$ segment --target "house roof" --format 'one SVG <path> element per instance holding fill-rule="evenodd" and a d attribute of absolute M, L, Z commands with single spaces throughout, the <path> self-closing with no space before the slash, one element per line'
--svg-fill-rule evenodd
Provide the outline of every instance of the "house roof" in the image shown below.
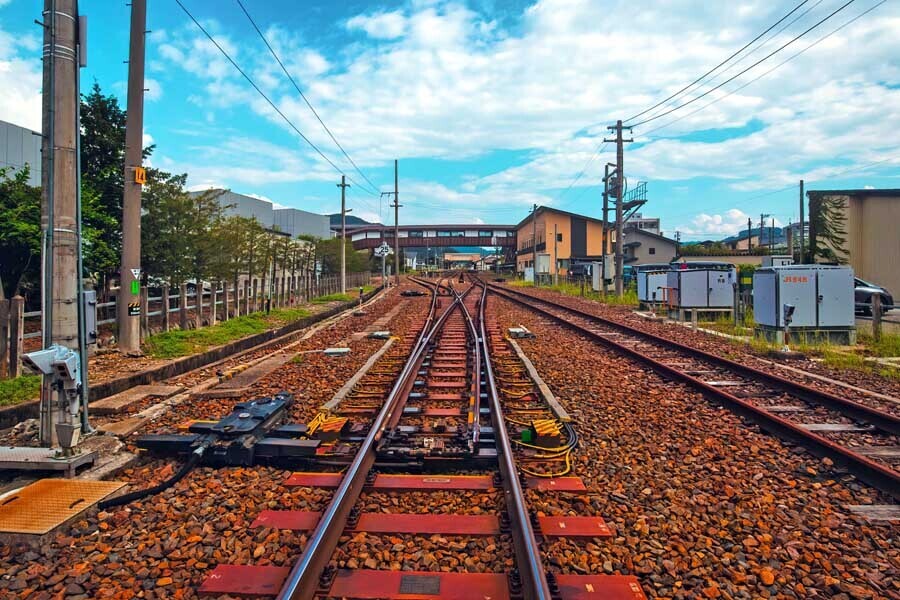
<path fill-rule="evenodd" d="M 537 206 L 537 214 L 544 212 L 550 212 L 569 216 L 586 220 L 591 222 L 603 224 L 608 228 L 614 226 L 609 222 L 605 222 L 601 219 L 596 218 L 546 206 Z M 515 227 L 520 228 L 525 224 L 531 222 L 531 215 L 528 215 L 519 222 Z"/>
<path fill-rule="evenodd" d="M 635 233 L 648 236 L 649 237 L 671 243 L 674 245 L 676 242 L 674 239 L 668 238 L 660 234 L 658 234 L 633 226 L 623 228 L 623 234 Z"/>

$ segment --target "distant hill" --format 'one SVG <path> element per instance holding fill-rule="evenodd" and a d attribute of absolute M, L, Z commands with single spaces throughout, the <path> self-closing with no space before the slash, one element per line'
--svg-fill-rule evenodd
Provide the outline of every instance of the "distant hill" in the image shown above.
<path fill-rule="evenodd" d="M 346 222 L 347 226 L 352 226 L 370 224 L 372 223 L 361 218 L 351 215 L 346 215 Z M 330 227 L 340 227 L 341 223 L 341 214 L 339 213 L 328 215 L 330 219 Z"/>

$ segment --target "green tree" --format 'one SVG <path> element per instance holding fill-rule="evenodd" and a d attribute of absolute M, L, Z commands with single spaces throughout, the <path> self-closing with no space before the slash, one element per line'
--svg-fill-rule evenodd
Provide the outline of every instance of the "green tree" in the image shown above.
<path fill-rule="evenodd" d="M 341 246 L 341 238 L 320 239 L 317 244 L 317 252 L 322 265 L 322 272 L 327 275 L 340 274 Z M 369 264 L 366 252 L 358 252 L 353 249 L 351 240 L 345 240 L 346 251 L 346 269 L 348 273 L 362 272 L 369 270 Z"/>
<path fill-rule="evenodd" d="M 845 217 L 845 201 L 843 196 L 823 195 L 810 195 L 809 204 L 809 248 L 807 252 L 806 262 L 818 262 L 847 264 L 849 254 L 845 247 L 846 242 Z"/>
<path fill-rule="evenodd" d="M 191 200 L 184 188 L 187 175 L 173 175 L 151 168 L 148 172 L 147 183 L 143 186 L 142 205 L 144 212 L 142 219 L 142 267 L 147 276 L 167 281 L 174 287 L 188 279 L 191 275 L 192 267 L 189 258 L 191 250 L 191 232 L 194 218 Z"/>
<path fill-rule="evenodd" d="M 0 169 L 0 257 L 0 282 L 3 286 L 0 290 L 7 297 L 33 290 L 39 290 L 41 243 L 40 219 L 41 215 L 41 188 L 28 185 L 29 169 L 26 167 L 7 179 L 7 169 Z"/>

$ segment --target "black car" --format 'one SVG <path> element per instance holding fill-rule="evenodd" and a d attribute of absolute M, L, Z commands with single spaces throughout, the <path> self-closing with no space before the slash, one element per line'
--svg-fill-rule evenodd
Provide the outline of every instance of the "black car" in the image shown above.
<path fill-rule="evenodd" d="M 868 315 L 872 315 L 872 298 L 880 294 L 882 310 L 886 312 L 892 309 L 894 304 L 892 294 L 884 288 L 878 285 L 856 278 L 854 279 L 855 288 L 855 302 L 856 312 Z"/>

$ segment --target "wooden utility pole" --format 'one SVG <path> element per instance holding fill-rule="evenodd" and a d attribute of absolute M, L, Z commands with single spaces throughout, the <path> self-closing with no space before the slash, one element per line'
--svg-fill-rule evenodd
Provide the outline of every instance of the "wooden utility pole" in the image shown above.
<path fill-rule="evenodd" d="M 615 140 L 604 140 L 608 142 L 615 142 L 617 150 L 615 195 L 616 199 L 616 222 L 615 279 L 616 277 L 615 288 L 617 296 L 622 296 L 624 292 L 623 275 L 623 211 L 625 182 L 624 173 L 624 143 L 631 143 L 634 139 L 623 140 L 623 127 L 622 121 L 618 120 L 615 126 L 609 126 L 608 130 L 616 132 Z M 624 127 L 630 131 L 631 127 Z"/>
<path fill-rule="evenodd" d="M 401 206 L 399 203 L 398 180 L 398 160 L 395 159 L 395 178 L 394 201 L 393 206 L 395 214 L 394 235 L 394 247 L 395 257 L 394 261 L 395 265 L 395 284 L 399 287 L 400 281 L 400 263 L 399 240 L 399 209 Z"/>
<path fill-rule="evenodd" d="M 800 202 L 799 211 L 800 221 L 799 228 L 799 264 L 804 264 L 805 262 L 804 252 L 805 238 L 805 231 L 804 233 L 805 225 L 804 221 L 805 219 L 804 211 L 805 206 L 804 197 L 804 180 L 801 179 L 799 189 L 799 198 Z"/>
<path fill-rule="evenodd" d="M 351 211 L 346 210 L 346 188 L 351 186 L 346 181 L 346 176 L 342 174 L 341 183 L 336 185 L 341 188 L 341 294 L 346 294 L 346 213 Z"/>
<path fill-rule="evenodd" d="M 78 105 L 80 101 L 78 90 L 78 71 L 80 62 L 78 36 L 78 17 L 76 0 L 44 0 L 43 17 L 42 174 L 42 266 L 43 276 L 42 335 L 44 348 L 57 344 L 77 350 L 79 346 L 79 306 L 78 273 L 80 249 L 78 207 L 79 198 L 78 147 Z M 53 393 L 49 386 L 49 379 L 45 377 L 41 398 L 41 443 L 51 445 L 57 441 L 55 424 L 66 420 L 65 411 L 52 398 Z M 10 312 L 15 313 L 15 297 Z M 16 364 L 10 373 L 15 375 Z"/>
<path fill-rule="evenodd" d="M 146 0 L 132 0 L 131 12 L 126 129 L 122 231 L 122 255 L 120 273 L 120 288 L 117 305 L 118 347 L 121 352 L 135 353 L 140 351 L 140 319 L 133 307 L 139 307 L 141 264 L 141 186 L 144 180 L 142 156 L 145 44 L 146 28 Z M 199 309 L 202 292 L 201 282 L 197 281 Z"/>

